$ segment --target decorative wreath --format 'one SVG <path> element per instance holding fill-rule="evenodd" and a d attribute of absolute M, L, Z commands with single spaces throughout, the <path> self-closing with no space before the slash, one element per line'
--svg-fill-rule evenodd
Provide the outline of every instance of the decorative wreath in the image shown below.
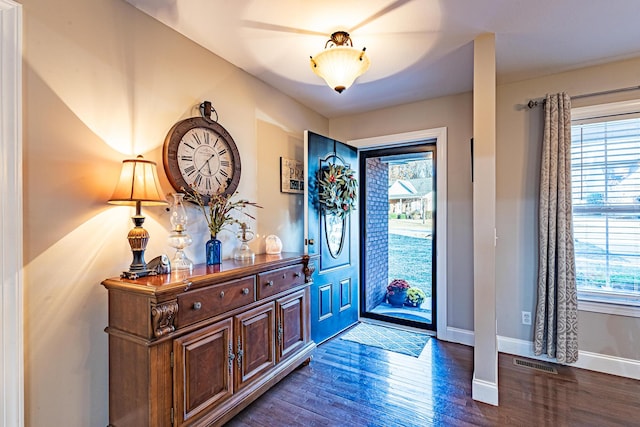
<path fill-rule="evenodd" d="M 329 166 L 321 169 L 318 174 L 319 194 L 319 202 L 322 208 L 328 213 L 342 217 L 348 215 L 351 211 L 356 209 L 357 191 L 357 181 L 354 176 L 355 172 L 347 166 L 333 164 L 329 164 Z"/>

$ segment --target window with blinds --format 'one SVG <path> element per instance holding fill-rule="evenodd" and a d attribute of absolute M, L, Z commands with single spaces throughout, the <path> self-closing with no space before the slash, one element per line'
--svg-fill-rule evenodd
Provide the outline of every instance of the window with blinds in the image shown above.
<path fill-rule="evenodd" d="M 574 120 L 572 126 L 571 164 L 572 174 L 572 188 L 576 274 L 579 298 L 583 300 L 614 303 L 640 306 L 640 116 L 615 114 L 611 116 Z"/>

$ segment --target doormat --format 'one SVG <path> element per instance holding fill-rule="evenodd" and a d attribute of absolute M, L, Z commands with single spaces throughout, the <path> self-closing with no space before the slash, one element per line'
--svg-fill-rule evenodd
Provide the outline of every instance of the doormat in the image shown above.
<path fill-rule="evenodd" d="M 341 335 L 340 339 L 359 343 L 364 345 L 371 346 L 402 354 L 418 357 L 431 336 L 425 334 L 412 332 L 391 327 L 387 327 L 364 323 L 360 323 Z"/>

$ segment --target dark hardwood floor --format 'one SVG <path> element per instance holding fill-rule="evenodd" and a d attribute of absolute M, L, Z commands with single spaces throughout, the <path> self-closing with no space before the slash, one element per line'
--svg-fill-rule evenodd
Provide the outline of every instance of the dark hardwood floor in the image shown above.
<path fill-rule="evenodd" d="M 511 355 L 499 354 L 499 406 L 495 407 L 471 400 L 471 387 L 473 364 L 473 348 L 430 339 L 420 357 L 416 358 L 334 338 L 318 347 L 309 366 L 299 368 L 229 422 L 227 427 L 334 426 L 523 426 L 640 426 L 640 381 L 556 365 L 559 374 L 552 374 L 515 366 Z"/>

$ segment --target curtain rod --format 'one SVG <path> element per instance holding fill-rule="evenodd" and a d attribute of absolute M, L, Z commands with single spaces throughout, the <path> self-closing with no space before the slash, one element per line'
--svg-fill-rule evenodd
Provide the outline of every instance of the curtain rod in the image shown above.
<path fill-rule="evenodd" d="M 631 91 L 640 90 L 640 86 L 630 86 L 632 87 L 627 87 L 597 92 L 578 95 L 571 97 L 572 100 L 577 99 L 589 97 L 605 95 L 623 92 Z M 538 100 L 532 100 L 527 103 L 527 107 L 531 109 L 541 104 L 544 104 L 545 100 L 544 99 Z"/>

